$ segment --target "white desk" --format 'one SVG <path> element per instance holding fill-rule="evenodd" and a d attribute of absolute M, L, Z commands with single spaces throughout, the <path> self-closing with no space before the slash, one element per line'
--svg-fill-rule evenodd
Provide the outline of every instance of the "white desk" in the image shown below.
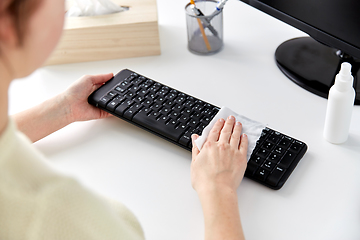
<path fill-rule="evenodd" d="M 307 92 L 290 81 L 277 69 L 273 55 L 277 46 L 285 40 L 305 34 L 241 2 L 229 0 L 224 13 L 224 49 L 216 55 L 204 57 L 191 54 L 187 49 L 186 29 L 184 7 L 187 1 L 158 0 L 160 40 L 163 53 L 159 56 L 54 66 L 40 69 L 25 80 L 20 80 L 13 83 L 10 90 L 10 114 L 34 105 L 62 91 L 81 75 L 114 72 L 128 68 L 219 106 L 225 105 L 242 114 L 267 124 L 271 127 L 306 142 L 310 148 L 282 189 L 276 192 L 245 178 L 238 190 L 241 218 L 247 239 L 317 239 L 360 239 L 360 106 L 354 107 L 350 138 L 344 145 L 331 145 L 321 137 L 327 100 Z M 203 220 L 201 207 L 196 194 L 190 183 L 190 153 L 119 119 L 109 119 L 72 124 L 35 144 L 57 169 L 73 176 L 93 190 L 114 198 L 126 204 L 138 217 L 149 240 L 182 240 L 203 239 Z"/>

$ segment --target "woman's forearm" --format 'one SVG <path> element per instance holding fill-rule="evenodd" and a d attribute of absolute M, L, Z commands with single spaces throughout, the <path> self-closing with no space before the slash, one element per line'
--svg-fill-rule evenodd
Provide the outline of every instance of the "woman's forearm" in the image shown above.
<path fill-rule="evenodd" d="M 200 200 L 202 204 L 204 216 L 205 226 L 205 240 L 217 240 L 221 239 L 232 240 L 241 240 L 245 239 L 242 228 L 238 206 L 238 200 L 236 192 L 229 189 L 222 189 L 220 190 L 213 191 L 205 193 L 200 196 Z"/>
<path fill-rule="evenodd" d="M 62 93 L 36 106 L 22 112 L 16 114 L 12 116 L 19 130 L 29 137 L 32 142 L 35 142 L 60 129 L 71 123 L 71 121 L 68 116 L 69 116 L 70 110 L 69 106 L 65 104 L 65 98 Z"/>

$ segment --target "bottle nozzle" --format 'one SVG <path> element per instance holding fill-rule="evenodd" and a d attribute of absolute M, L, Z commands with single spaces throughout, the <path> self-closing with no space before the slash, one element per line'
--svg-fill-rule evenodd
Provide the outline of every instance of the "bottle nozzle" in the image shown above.
<path fill-rule="evenodd" d="M 344 77 L 352 76 L 351 75 L 351 67 L 352 67 L 350 63 L 346 62 L 345 62 L 341 64 L 341 69 L 340 67 L 339 75 L 343 76 Z"/>

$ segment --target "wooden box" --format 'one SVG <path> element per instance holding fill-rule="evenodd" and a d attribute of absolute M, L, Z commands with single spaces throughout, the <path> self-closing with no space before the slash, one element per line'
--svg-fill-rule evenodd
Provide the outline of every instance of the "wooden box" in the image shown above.
<path fill-rule="evenodd" d="M 160 55 L 160 45 L 158 27 L 156 0 L 113 0 L 117 5 L 129 7 L 128 11 L 100 16 L 78 17 L 72 17 L 66 18 L 63 34 L 58 45 L 48 60 L 45 65 L 49 65 L 70 63 L 102 60 L 124 58 L 155 55 Z"/>

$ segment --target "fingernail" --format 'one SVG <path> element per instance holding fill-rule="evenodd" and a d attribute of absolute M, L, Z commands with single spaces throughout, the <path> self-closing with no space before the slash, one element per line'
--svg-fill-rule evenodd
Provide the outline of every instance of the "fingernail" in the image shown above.
<path fill-rule="evenodd" d="M 227 118 L 230 120 L 234 120 L 235 118 L 235 117 L 231 115 Z"/>
<path fill-rule="evenodd" d="M 236 122 L 237 127 L 238 126 L 242 125 L 241 122 Z"/>
<path fill-rule="evenodd" d="M 244 132 L 243 137 L 247 137 L 247 136 Z"/>
<path fill-rule="evenodd" d="M 225 121 L 222 117 L 221 119 L 220 117 L 219 122 L 224 122 Z"/>

